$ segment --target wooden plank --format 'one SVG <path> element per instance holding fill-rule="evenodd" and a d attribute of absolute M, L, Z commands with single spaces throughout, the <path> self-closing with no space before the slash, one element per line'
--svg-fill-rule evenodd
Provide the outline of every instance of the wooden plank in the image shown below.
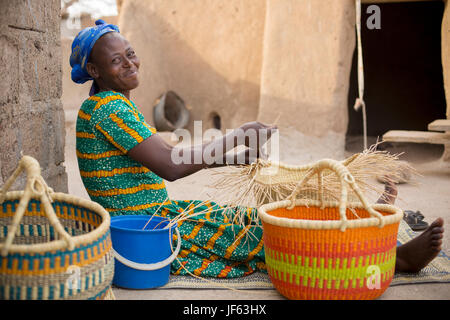
<path fill-rule="evenodd" d="M 450 119 L 439 119 L 434 121 L 428 125 L 428 130 L 433 131 L 450 131 Z"/>
<path fill-rule="evenodd" d="M 438 132 L 418 131 L 391 130 L 383 135 L 383 140 L 391 142 L 403 142 L 422 143 L 439 144 L 443 144 L 450 143 L 450 134 L 442 133 Z"/>

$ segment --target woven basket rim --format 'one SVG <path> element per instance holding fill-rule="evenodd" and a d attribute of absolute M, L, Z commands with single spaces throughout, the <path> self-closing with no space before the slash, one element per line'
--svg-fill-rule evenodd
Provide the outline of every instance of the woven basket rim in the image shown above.
<path fill-rule="evenodd" d="M 297 219 L 278 217 L 272 215 L 267 212 L 282 208 L 287 208 L 291 203 L 290 199 L 281 201 L 265 204 L 258 209 L 258 214 L 261 220 L 266 223 L 282 227 L 302 229 L 325 230 L 340 229 L 342 225 L 342 220 L 319 220 Z M 381 218 L 385 226 L 391 224 L 397 223 L 403 218 L 403 211 L 399 208 L 392 205 L 384 204 L 375 204 L 371 206 L 375 210 L 390 213 L 390 215 L 386 215 Z M 380 226 L 380 219 L 376 217 L 372 217 L 368 218 L 363 218 L 346 221 L 346 228 L 349 229 Z M 321 202 L 317 200 L 313 200 L 297 199 L 294 206 L 321 207 Z M 335 201 L 326 201 L 322 204 L 326 207 L 339 208 L 339 202 Z M 349 203 L 349 208 L 362 209 L 366 210 L 362 204 L 358 202 Z"/>
<path fill-rule="evenodd" d="M 102 221 L 98 227 L 91 231 L 85 234 L 72 237 L 75 246 L 84 245 L 92 242 L 98 239 L 108 231 L 110 226 L 110 215 L 102 206 L 95 202 L 75 196 L 58 192 L 51 193 L 53 200 L 64 202 L 86 208 L 100 215 L 102 219 Z M 34 244 L 12 244 L 8 249 L 8 255 L 12 253 L 18 253 L 22 254 L 27 253 L 40 253 L 44 252 L 68 249 L 67 243 L 64 239 L 60 239 L 44 243 Z M 5 200 L 20 200 L 25 191 L 11 191 L 6 193 Z M 0 243 L 0 250 L 4 247 L 4 243 Z M 32 196 L 31 199 L 40 200 L 36 197 Z"/>

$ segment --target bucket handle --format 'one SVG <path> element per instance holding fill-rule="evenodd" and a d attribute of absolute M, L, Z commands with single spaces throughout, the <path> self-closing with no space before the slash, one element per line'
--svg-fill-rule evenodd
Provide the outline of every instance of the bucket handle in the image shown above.
<path fill-rule="evenodd" d="M 174 261 L 178 254 L 180 250 L 181 246 L 181 237 L 177 227 L 175 231 L 177 235 L 177 246 L 175 250 L 171 256 L 160 262 L 147 264 L 139 263 L 134 262 L 125 258 L 118 253 L 112 247 L 112 251 L 116 259 L 123 264 L 129 267 L 137 270 L 148 271 L 157 270 L 167 266 Z"/>
<path fill-rule="evenodd" d="M 295 200 L 300 190 L 312 176 L 316 174 L 318 175 L 319 196 L 319 201 L 322 207 L 324 206 L 323 193 L 323 170 L 328 169 L 334 172 L 340 180 L 341 190 L 341 194 L 339 206 L 339 210 L 341 222 L 341 231 L 345 231 L 348 223 L 346 215 L 347 203 L 347 192 L 348 194 L 346 183 L 354 191 L 369 214 L 379 219 L 379 226 L 380 228 L 384 226 L 383 216 L 370 205 L 364 196 L 356 183 L 354 178 L 346 167 L 341 162 L 330 159 L 323 159 L 314 164 L 310 170 L 301 181 L 299 181 L 292 193 L 287 199 L 290 201 L 290 205 L 288 205 L 287 209 L 292 209 L 295 205 Z"/>

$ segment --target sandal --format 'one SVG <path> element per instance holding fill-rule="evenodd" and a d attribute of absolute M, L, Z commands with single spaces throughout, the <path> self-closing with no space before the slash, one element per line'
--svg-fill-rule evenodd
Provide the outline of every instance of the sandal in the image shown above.
<path fill-rule="evenodd" d="M 420 211 L 405 210 L 404 213 L 403 220 L 410 226 L 413 231 L 421 231 L 426 229 L 429 225 L 427 222 L 423 221 L 424 217 L 421 213 Z"/>

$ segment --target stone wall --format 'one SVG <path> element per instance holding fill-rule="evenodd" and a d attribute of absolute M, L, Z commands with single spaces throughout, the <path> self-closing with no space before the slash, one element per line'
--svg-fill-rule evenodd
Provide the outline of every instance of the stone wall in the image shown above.
<path fill-rule="evenodd" d="M 31 1 L 21 0 L 0 0 L 0 7 L 2 11 L 0 18 L 0 68 L 3 79 L 0 83 L 0 185 L 7 179 L 16 167 L 21 157 L 21 153 L 35 157 L 40 163 L 44 178 L 51 187 L 58 191 L 67 192 L 67 178 L 64 165 L 64 148 L 65 140 L 64 113 L 60 99 L 62 87 L 61 78 L 60 14 L 60 0 L 35 0 Z"/>

